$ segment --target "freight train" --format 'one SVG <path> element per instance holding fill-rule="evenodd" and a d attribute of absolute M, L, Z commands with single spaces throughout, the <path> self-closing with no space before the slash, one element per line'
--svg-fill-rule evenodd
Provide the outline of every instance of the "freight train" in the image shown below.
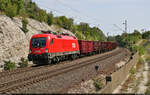
<path fill-rule="evenodd" d="M 62 34 L 57 35 L 56 33 L 49 31 L 43 31 L 43 34 L 39 34 L 33 35 L 30 41 L 30 44 L 28 58 L 29 61 L 33 61 L 34 64 L 39 64 L 42 62 L 43 65 L 43 62 L 47 64 L 57 63 L 63 60 L 71 59 L 72 60 L 76 59 L 82 56 L 92 55 L 95 54 L 110 51 L 116 48 L 119 45 L 115 42 L 107 42 L 95 41 L 79 40 L 75 37 L 64 33 Z"/>

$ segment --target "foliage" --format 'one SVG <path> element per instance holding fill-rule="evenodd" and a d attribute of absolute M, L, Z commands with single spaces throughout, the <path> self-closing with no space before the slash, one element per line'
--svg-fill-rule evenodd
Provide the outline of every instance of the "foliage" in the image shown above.
<path fill-rule="evenodd" d="M 82 33 L 78 31 L 76 31 L 75 35 L 77 36 L 79 40 L 85 39 L 84 38 L 84 37 Z"/>
<path fill-rule="evenodd" d="M 142 39 L 142 36 L 139 31 L 135 30 L 134 32 L 129 34 L 125 33 L 123 33 L 120 37 L 118 34 L 118 37 L 117 35 L 115 39 L 119 42 L 119 45 L 127 48 L 131 48 L 129 47 L 135 44 L 141 39 Z"/>
<path fill-rule="evenodd" d="M 96 79 L 94 79 L 94 85 L 98 91 L 99 90 L 102 89 L 103 85 L 104 85 L 100 79 L 98 78 Z"/>
<path fill-rule="evenodd" d="M 8 61 L 4 61 L 5 65 L 4 63 L 4 70 L 12 70 L 16 68 L 16 64 L 14 62 Z"/>
<path fill-rule="evenodd" d="M 142 33 L 142 38 L 145 39 L 150 39 L 150 31 L 145 31 L 147 32 Z"/>
<path fill-rule="evenodd" d="M 145 94 L 149 95 L 147 94 L 150 94 L 150 88 L 149 86 L 145 93 Z M 150 84 L 150 83 L 149 82 L 149 84 Z"/>
<path fill-rule="evenodd" d="M 8 3 L 8 4 L 5 10 L 7 16 L 9 16 L 11 18 L 17 15 L 17 5 L 15 4 Z"/>
<path fill-rule="evenodd" d="M 21 58 L 21 62 L 18 63 L 20 67 L 21 68 L 28 67 L 28 60 L 24 58 Z"/>
<path fill-rule="evenodd" d="M 85 37 L 84 40 L 93 40 L 106 41 L 106 38 L 102 31 L 98 28 L 96 27 L 90 27 L 88 23 L 82 23 L 84 22 L 80 23 L 81 24 L 77 25 L 77 31 L 81 32 Z"/>
<path fill-rule="evenodd" d="M 139 51 L 140 56 L 141 55 L 144 54 L 145 49 L 143 47 L 139 46 L 139 47 L 136 45 L 138 41 L 140 41 L 142 39 L 142 35 L 138 30 L 134 30 L 134 32 L 129 34 L 125 33 L 124 33 L 120 36 L 121 35 L 116 36 L 115 39 L 119 44 L 121 46 L 129 49 L 134 53 L 138 51 Z"/>
<path fill-rule="evenodd" d="M 133 66 L 130 71 L 130 72 L 132 75 L 135 74 L 135 70 Z"/>
<path fill-rule="evenodd" d="M 96 27 L 90 27 L 88 23 L 83 23 L 83 22 L 78 25 L 76 25 L 74 24 L 74 20 L 71 18 L 66 18 L 65 16 L 61 16 L 59 17 L 55 17 L 54 20 L 54 24 L 58 25 L 59 26 L 65 28 L 63 29 L 67 29 L 74 33 L 78 38 L 78 39 L 82 40 L 80 39 L 84 40 L 82 39 L 87 40 L 93 40 L 106 41 L 106 38 L 102 31 L 98 28 Z"/>
<path fill-rule="evenodd" d="M 141 56 L 144 55 L 145 51 L 145 48 L 141 46 L 138 46 L 139 55 Z"/>
<path fill-rule="evenodd" d="M 38 14 L 37 13 L 38 18 L 37 19 L 42 22 L 47 22 L 48 17 L 46 11 L 44 10 L 40 10 Z"/>
<path fill-rule="evenodd" d="M 73 19 L 72 18 L 68 18 L 64 16 L 59 16 L 61 17 L 55 17 L 54 20 L 54 24 L 58 25 L 59 26 L 64 28 L 65 29 L 71 30 L 73 23 Z"/>
<path fill-rule="evenodd" d="M 48 22 L 47 20 L 48 25 L 52 25 L 53 23 L 53 19 L 54 17 L 52 12 L 50 13 L 48 13 Z"/>
<path fill-rule="evenodd" d="M 115 36 L 108 36 L 107 41 L 114 41 L 115 43 L 116 39 Z"/>
<path fill-rule="evenodd" d="M 138 50 L 138 46 L 134 45 L 133 45 L 129 48 L 132 53 L 136 53 Z"/>
<path fill-rule="evenodd" d="M 28 21 L 26 18 L 23 18 L 22 23 L 22 29 L 24 33 L 27 33 L 28 31 L 27 27 Z"/>

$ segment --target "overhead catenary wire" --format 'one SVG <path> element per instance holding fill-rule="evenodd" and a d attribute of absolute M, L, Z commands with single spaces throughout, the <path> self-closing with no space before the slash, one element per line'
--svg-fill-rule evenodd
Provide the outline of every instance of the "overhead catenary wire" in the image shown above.
<path fill-rule="evenodd" d="M 97 24 L 94 24 L 96 22 L 99 21 L 99 19 L 94 18 L 72 7 L 72 6 L 68 5 L 69 4 L 63 3 L 62 1 L 59 0 L 55 0 L 60 3 L 59 4 L 61 4 L 63 6 L 71 10 L 72 11 L 76 14 L 76 16 L 73 16 L 73 18 L 77 18 L 77 19 L 81 20 L 81 23 L 83 21 L 84 22 L 85 19 L 82 19 L 84 17 L 85 18 L 86 17 L 87 19 L 91 20 L 93 23 L 87 23 L 91 25 L 93 25 L 98 27 L 98 25 Z M 67 14 L 68 13 L 62 12 L 62 11 L 59 11 L 55 9 L 52 9 L 53 8 L 47 7 L 45 6 L 44 2 L 43 5 L 42 4 L 38 4 L 48 9 L 52 10 L 58 13 L 60 13 L 60 14 Z M 79 16 L 82 15 L 83 17 Z M 79 15 L 79 14 L 81 14 Z"/>
<path fill-rule="evenodd" d="M 86 12 L 82 12 L 78 10 L 67 4 L 62 2 L 61 0 L 55 0 L 58 1 L 60 3 L 62 4 L 60 5 L 64 5 L 63 6 L 68 8 L 75 12 L 75 13 L 79 14 L 79 13 L 84 17 L 88 18 L 89 20 L 93 20 L 94 22 L 97 21 L 95 22 L 100 21 L 99 19 L 92 17 L 86 14 L 84 13 Z"/>
<path fill-rule="evenodd" d="M 66 13 L 59 10 L 54 9 L 48 6 L 45 6 L 45 4 L 37 4 L 40 5 L 42 7 L 52 11 L 52 12 L 56 12 L 62 15 L 62 14 L 66 14 Z M 80 17 L 75 15 L 70 17 L 71 18 L 76 18 L 80 20 L 82 22 L 83 21 L 82 17 Z M 89 23 L 87 24 L 98 27 L 100 26 L 97 24 L 87 22 Z"/>
<path fill-rule="evenodd" d="M 40 4 L 42 3 L 38 4 L 39 5 L 43 8 L 47 9 L 53 12 L 55 12 L 61 15 L 63 15 L 68 14 L 64 12 L 59 10 L 54 9 L 48 6 L 45 6 L 45 4 Z M 70 16 L 70 18 L 76 18 L 82 21 L 84 20 L 78 16 L 80 15 L 76 16 L 75 14 L 74 16 Z"/>
<path fill-rule="evenodd" d="M 88 24 L 93 27 L 96 27 L 102 30 L 101 27 L 102 29 L 102 24 L 100 27 L 99 22 L 102 22 L 98 20 L 100 19 L 94 18 L 93 17 L 86 14 L 84 13 L 86 12 L 82 12 L 75 8 L 74 8 L 68 4 L 65 3 L 60 0 L 55 0 L 60 3 L 56 3 L 58 4 L 62 4 L 61 5 L 63 9 L 58 10 L 54 8 L 52 8 L 52 7 L 47 5 L 43 2 L 38 3 L 38 5 L 39 5 L 43 8 L 49 11 L 50 12 L 51 11 L 57 14 L 60 14 L 57 16 L 65 15 L 66 17 L 68 13 L 68 17 L 71 18 L 73 18 L 75 20 L 75 24 L 83 22 L 88 22 L 85 20 L 89 19 Z M 64 7 L 71 10 L 73 13 L 73 15 L 69 13 L 72 13 L 67 11 L 66 13 L 66 10 L 64 10 Z M 85 19 L 86 16 L 87 19 Z"/>

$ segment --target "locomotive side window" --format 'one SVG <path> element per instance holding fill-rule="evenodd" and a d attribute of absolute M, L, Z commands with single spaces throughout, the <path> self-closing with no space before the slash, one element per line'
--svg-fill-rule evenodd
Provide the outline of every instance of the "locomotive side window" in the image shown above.
<path fill-rule="evenodd" d="M 53 44 L 53 40 L 52 38 L 50 44 L 52 45 Z"/>
<path fill-rule="evenodd" d="M 33 38 L 32 41 L 32 47 L 34 48 L 45 47 L 46 45 L 46 38 L 44 37 L 42 38 Z"/>

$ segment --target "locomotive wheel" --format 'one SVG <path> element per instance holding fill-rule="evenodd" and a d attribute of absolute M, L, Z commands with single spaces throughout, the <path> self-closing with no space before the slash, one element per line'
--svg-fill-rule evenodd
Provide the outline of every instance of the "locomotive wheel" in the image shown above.
<path fill-rule="evenodd" d="M 75 60 L 76 59 L 76 55 L 74 54 L 72 55 L 71 56 L 71 60 Z"/>
<path fill-rule="evenodd" d="M 58 64 L 60 60 L 59 57 L 55 57 L 54 60 L 53 60 L 55 64 Z"/>
<path fill-rule="evenodd" d="M 48 65 L 52 63 L 52 60 L 50 59 L 48 59 L 47 62 Z"/>

